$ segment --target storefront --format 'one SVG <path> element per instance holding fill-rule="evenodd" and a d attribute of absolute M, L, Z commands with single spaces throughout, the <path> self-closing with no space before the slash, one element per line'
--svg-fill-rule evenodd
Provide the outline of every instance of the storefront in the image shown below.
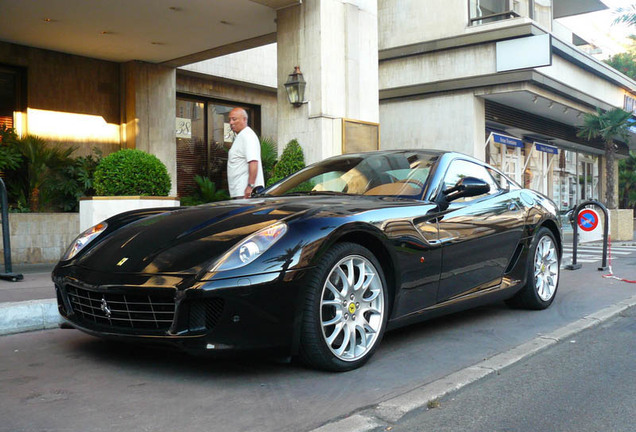
<path fill-rule="evenodd" d="M 588 153 L 558 147 L 547 143 L 519 138 L 494 131 L 488 131 L 488 136 L 486 142 L 486 161 L 496 167 L 523 186 L 540 192 L 553 199 L 561 211 L 566 211 L 585 199 L 599 199 L 599 156 Z"/>

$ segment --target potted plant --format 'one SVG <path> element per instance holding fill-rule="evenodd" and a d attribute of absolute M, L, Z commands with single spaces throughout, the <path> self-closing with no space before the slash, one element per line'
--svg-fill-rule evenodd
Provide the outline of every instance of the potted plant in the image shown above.
<path fill-rule="evenodd" d="M 180 205 L 178 198 L 168 196 L 171 186 L 171 181 L 165 166 L 156 156 L 134 149 L 124 149 L 102 158 L 95 171 L 94 178 L 95 197 L 81 197 L 80 202 L 80 232 L 116 214 L 135 209 L 158 207 L 175 207 Z"/>

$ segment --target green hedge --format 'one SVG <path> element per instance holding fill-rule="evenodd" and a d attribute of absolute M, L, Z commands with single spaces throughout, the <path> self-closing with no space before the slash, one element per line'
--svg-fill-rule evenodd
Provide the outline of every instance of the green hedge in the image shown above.
<path fill-rule="evenodd" d="M 106 196 L 167 196 L 171 187 L 171 181 L 165 165 L 155 156 L 136 149 L 124 149 L 109 155 L 101 160 L 95 171 L 94 178 L 94 187 L 97 195 Z"/>

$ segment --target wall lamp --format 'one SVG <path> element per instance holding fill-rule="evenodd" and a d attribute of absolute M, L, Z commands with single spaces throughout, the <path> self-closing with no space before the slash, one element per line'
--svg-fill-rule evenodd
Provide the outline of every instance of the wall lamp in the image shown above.
<path fill-rule="evenodd" d="M 290 103 L 296 107 L 300 107 L 301 105 L 305 103 L 304 98 L 306 82 L 300 70 L 299 66 L 294 66 L 294 72 L 288 75 L 288 79 L 284 85 L 287 92 L 288 98 Z"/>

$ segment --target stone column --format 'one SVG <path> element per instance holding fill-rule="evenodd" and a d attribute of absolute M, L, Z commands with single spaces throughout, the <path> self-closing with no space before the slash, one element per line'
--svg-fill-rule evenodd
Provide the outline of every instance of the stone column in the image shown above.
<path fill-rule="evenodd" d="M 171 179 L 172 184 L 170 195 L 176 195 L 176 149 L 175 126 L 176 88 L 176 69 L 169 67 L 136 61 L 131 61 L 122 65 L 122 135 L 121 140 L 123 148 L 135 148 L 157 156 L 166 166 Z"/>
<path fill-rule="evenodd" d="M 342 152 L 342 118 L 379 123 L 378 68 L 377 16 L 377 0 L 305 0 L 302 4 L 279 10 L 277 15 L 278 67 L 278 145 L 280 152 L 291 139 L 296 138 L 304 149 L 306 163 L 312 163 Z M 289 104 L 284 84 L 295 66 L 299 66 L 307 82 L 305 98 L 307 103 L 298 108 Z"/>

